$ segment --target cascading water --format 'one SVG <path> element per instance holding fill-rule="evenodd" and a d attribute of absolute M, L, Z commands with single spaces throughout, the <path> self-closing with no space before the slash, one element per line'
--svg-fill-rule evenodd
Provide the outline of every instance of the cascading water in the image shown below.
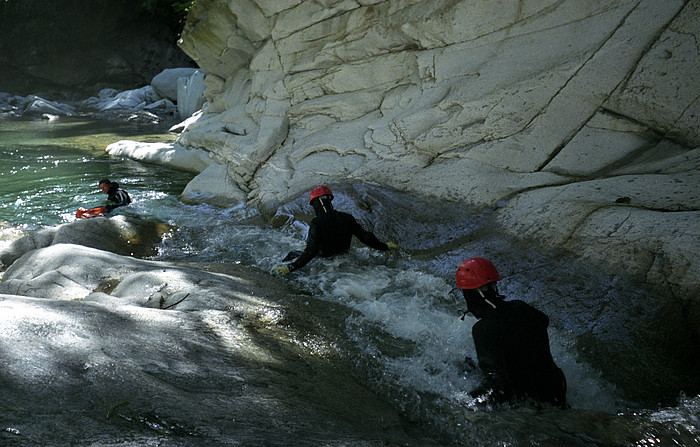
<path fill-rule="evenodd" d="M 297 328 L 299 348 L 318 355 L 334 351 L 333 362 L 399 410 L 408 422 L 424 428 L 445 444 L 508 446 L 531 445 L 696 445 L 700 442 L 699 397 L 682 398 L 674 405 L 651 406 L 634 400 L 597 366 L 587 361 L 577 332 L 583 318 L 570 315 L 588 312 L 579 301 L 598 296 L 609 300 L 630 290 L 623 280 L 596 276 L 572 260 L 565 265 L 490 233 L 490 213 L 456 209 L 449 204 L 420 202 L 408 195 L 361 186 L 338 185 L 335 208 L 352 213 L 382 239 L 398 241 L 403 250 L 400 254 L 379 252 L 356 243 L 349 254 L 313 263 L 286 278 L 295 294 L 274 298 L 287 302 L 293 310 L 287 317 L 289 326 Z M 44 122 L 0 121 L 0 246 L 30 231 L 71 220 L 77 206 L 96 205 L 104 199 L 95 182 L 107 176 L 123 185 L 135 201 L 128 212 L 167 222 L 176 228 L 159 246 L 154 260 L 245 265 L 267 272 L 290 250 L 303 248 L 306 225 L 310 210 L 304 196 L 281 208 L 273 221 L 285 223 L 271 227 L 256 212 L 244 208 L 218 209 L 204 205 L 192 206 L 178 202 L 177 196 L 192 175 L 105 156 L 98 149 L 105 142 L 94 134 L 125 132 L 125 128 L 104 130 L 96 123 L 49 124 Z M 569 382 L 568 399 L 573 409 L 566 411 L 489 405 L 468 395 L 482 377 L 464 358 L 476 358 L 470 332 L 474 318 L 459 319 L 465 307 L 459 296 L 452 294 L 455 267 L 466 257 L 477 255 L 492 257 L 504 277 L 501 290 L 507 297 L 524 299 L 543 309 L 551 317 L 550 338 L 555 362 L 563 369 Z M 326 333 L 303 332 L 307 320 L 321 321 Z M 629 370 L 656 370 L 656 365 L 636 364 Z"/>

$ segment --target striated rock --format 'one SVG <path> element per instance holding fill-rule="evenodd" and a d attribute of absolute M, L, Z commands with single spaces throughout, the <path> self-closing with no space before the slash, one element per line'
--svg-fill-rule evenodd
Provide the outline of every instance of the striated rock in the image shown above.
<path fill-rule="evenodd" d="M 603 107 L 648 125 L 659 133 L 688 147 L 698 147 L 700 143 L 700 68 L 698 62 L 697 38 L 700 33 L 698 18 L 700 14 L 700 6 L 695 2 L 688 3 L 665 29 L 637 64 L 632 72 L 617 88 L 608 100 L 604 103 Z"/>
<path fill-rule="evenodd" d="M 341 1 L 298 1 L 278 5 L 262 0 L 202 0 L 193 6 L 179 44 L 204 70 L 207 101 L 198 120 L 188 125 L 177 143 L 207 150 L 227 165 L 225 181 L 244 194 L 222 195 L 222 200 L 244 201 L 272 215 L 278 206 L 320 184 L 370 183 L 495 210 L 499 230 L 548 249 L 564 249 L 658 285 L 679 296 L 697 297 L 699 240 L 697 236 L 698 205 L 691 191 L 700 191 L 698 168 L 698 104 L 700 55 L 696 45 L 700 32 L 696 2 L 643 0 L 556 1 L 535 2 L 378 0 L 369 2 Z M 197 178 L 197 191 L 222 183 L 220 167 L 208 182 Z"/>
<path fill-rule="evenodd" d="M 177 91 L 176 100 L 179 116 L 182 118 L 192 117 L 196 112 L 200 111 L 204 103 L 204 73 L 200 70 L 195 70 L 190 76 L 177 78 Z"/>

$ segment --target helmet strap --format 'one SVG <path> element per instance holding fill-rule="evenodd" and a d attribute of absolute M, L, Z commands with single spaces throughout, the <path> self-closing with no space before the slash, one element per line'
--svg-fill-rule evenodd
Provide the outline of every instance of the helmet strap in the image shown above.
<path fill-rule="evenodd" d="M 484 301 L 495 309 L 497 307 L 493 302 L 488 299 L 487 299 L 482 290 L 483 287 L 487 287 L 487 289 L 490 285 L 487 284 L 487 285 L 480 287 L 477 290 L 479 294 L 484 300 Z"/>
<path fill-rule="evenodd" d="M 316 198 L 312 200 L 311 204 L 315 211 L 317 216 L 323 214 L 330 213 L 333 209 L 330 196 L 325 195 Z"/>

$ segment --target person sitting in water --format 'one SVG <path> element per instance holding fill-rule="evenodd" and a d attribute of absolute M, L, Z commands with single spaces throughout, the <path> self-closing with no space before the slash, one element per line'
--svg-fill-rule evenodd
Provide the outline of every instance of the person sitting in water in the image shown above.
<path fill-rule="evenodd" d="M 562 371 L 555 363 L 551 354 L 547 328 L 550 321 L 545 314 L 521 300 L 506 301 L 498 292 L 496 284 L 501 278 L 495 266 L 485 258 L 474 257 L 466 260 L 460 265 L 456 273 L 457 287 L 462 290 L 467 306 L 467 312 L 472 314 L 479 320 L 473 325 L 472 334 L 477 354 L 478 364 L 485 376 L 483 383 L 469 394 L 475 397 L 491 394 L 496 402 L 517 401 L 529 399 L 567 409 L 566 395 L 567 383 Z"/>
<path fill-rule="evenodd" d="M 289 253 L 283 260 L 292 262 L 273 267 L 272 274 L 285 275 L 291 272 L 302 268 L 316 256 L 329 257 L 346 252 L 350 248 L 353 235 L 366 245 L 372 248 L 383 251 L 399 248 L 395 243 L 383 243 L 372 233 L 363 229 L 352 215 L 334 210 L 331 202 L 334 197 L 330 189 L 325 186 L 318 186 L 311 191 L 309 201 L 314 210 L 316 215 L 310 224 L 305 248 L 303 252 L 294 251 Z"/>
<path fill-rule="evenodd" d="M 99 181 L 99 186 L 102 192 L 108 195 L 108 200 L 110 203 L 105 206 L 107 212 L 110 212 L 118 207 L 125 206 L 131 203 L 131 199 L 128 193 L 124 190 L 120 188 L 118 182 L 112 182 L 106 178 Z"/>

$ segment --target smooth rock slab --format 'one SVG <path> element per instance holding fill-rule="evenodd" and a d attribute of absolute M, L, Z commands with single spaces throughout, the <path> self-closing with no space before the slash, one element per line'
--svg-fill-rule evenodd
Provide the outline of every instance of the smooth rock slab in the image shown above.
<path fill-rule="evenodd" d="M 143 255 L 152 250 L 155 245 L 162 240 L 162 235 L 171 229 L 165 224 L 122 215 L 112 217 L 99 217 L 88 219 L 79 219 L 62 225 L 41 230 L 27 235 L 17 240 L 0 250 L 0 269 L 7 268 L 19 258 L 30 251 L 59 243 L 77 244 L 125 255 Z"/>
<path fill-rule="evenodd" d="M 305 354 L 290 341 L 291 336 L 270 324 L 244 322 L 234 311 L 206 310 L 184 312 L 99 304 L 94 302 L 41 299 L 0 295 L 0 385 L 4 391 L 0 406 L 4 431 L 0 436 L 2 445 L 150 445 L 154 442 L 172 446 L 227 445 L 431 445 L 425 441 L 413 441 L 403 430 L 395 411 L 321 358 Z"/>
<path fill-rule="evenodd" d="M 255 269 L 233 265 L 174 264 L 140 260 L 78 245 L 60 244 L 32 251 L 13 264 L 0 281 L 0 386 L 3 390 L 0 411 L 4 432 L 0 434 L 0 443 L 16 441 L 17 445 L 79 445 L 159 442 L 169 445 L 432 445 L 432 441 L 418 440 L 406 434 L 397 412 L 343 372 L 336 362 L 339 356 L 328 332 L 317 328 L 317 319 L 300 316 L 294 293 L 281 281 Z M 303 296 L 305 303 L 314 298 Z"/>

